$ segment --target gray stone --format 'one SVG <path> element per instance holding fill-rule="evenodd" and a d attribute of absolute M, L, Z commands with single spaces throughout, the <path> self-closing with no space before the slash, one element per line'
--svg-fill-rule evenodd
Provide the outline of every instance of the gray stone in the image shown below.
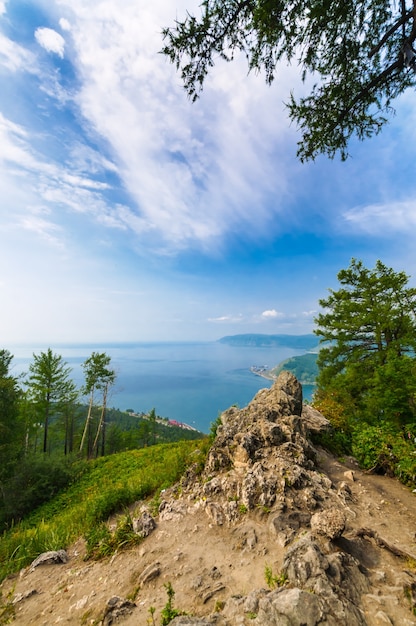
<path fill-rule="evenodd" d="M 285 589 L 272 592 L 266 597 L 260 600 L 256 622 L 256 626 L 315 626 L 322 622 L 323 610 L 320 600 L 318 596 L 296 588 L 291 589 Z"/>
<path fill-rule="evenodd" d="M 326 537 L 331 540 L 338 538 L 342 535 L 345 529 L 346 520 L 345 513 L 339 509 L 333 509 L 321 511 L 314 514 L 311 519 L 311 526 L 312 532 L 316 535 L 321 535 Z"/>
<path fill-rule="evenodd" d="M 158 577 L 161 573 L 161 564 L 158 562 L 154 562 L 156 563 L 151 564 L 145 568 L 139 577 L 139 584 L 145 584 L 153 580 Z"/>
<path fill-rule="evenodd" d="M 132 613 L 132 612 L 136 607 L 135 603 L 117 596 L 114 596 L 108 600 L 104 613 L 103 623 L 102 621 L 103 626 L 110 626 L 114 623 L 117 622 L 119 617 L 124 617 Z"/>
<path fill-rule="evenodd" d="M 154 519 L 148 511 L 144 511 L 139 518 L 133 520 L 133 530 L 142 537 L 144 538 L 150 535 L 150 534 L 156 527 L 156 523 Z"/>
<path fill-rule="evenodd" d="M 49 565 L 67 563 L 69 559 L 67 554 L 65 550 L 58 550 L 56 551 L 51 551 L 45 552 L 40 555 L 31 563 L 30 567 L 30 571 L 33 571 L 36 567 L 45 565 Z"/>

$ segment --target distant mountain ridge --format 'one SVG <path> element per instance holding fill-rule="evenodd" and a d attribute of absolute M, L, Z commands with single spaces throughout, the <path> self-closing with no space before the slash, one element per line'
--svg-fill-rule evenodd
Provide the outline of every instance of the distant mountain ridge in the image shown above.
<path fill-rule="evenodd" d="M 241 334 L 221 337 L 218 341 L 224 344 L 241 347 L 288 347 L 302 350 L 318 350 L 318 338 L 313 333 L 301 335 L 279 334 L 268 335 L 270 334 Z"/>

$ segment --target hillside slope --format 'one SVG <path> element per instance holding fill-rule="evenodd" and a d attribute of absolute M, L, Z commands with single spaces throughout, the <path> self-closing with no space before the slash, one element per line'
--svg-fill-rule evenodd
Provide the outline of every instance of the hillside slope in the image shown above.
<path fill-rule="evenodd" d="M 175 590 L 174 606 L 194 617 L 177 617 L 170 623 L 227 626 L 340 626 L 415 625 L 416 587 L 416 495 L 392 478 L 363 474 L 351 458 L 344 464 L 310 443 L 310 434 L 328 427 L 325 419 L 309 407 L 302 407 L 301 387 L 293 376 L 284 372 L 270 390 L 262 390 L 245 409 L 232 408 L 225 412 L 202 475 L 189 470 L 178 486 L 162 493 L 155 527 L 147 526 L 149 534 L 140 545 L 99 562 L 84 561 L 85 547 L 82 539 L 69 548 L 67 563 L 28 568 L 2 584 L 2 595 L 14 601 L 15 625 L 88 624 L 159 625 L 167 599 L 167 582 Z M 132 507 L 139 526 L 149 519 L 149 507 L 143 502 Z"/>

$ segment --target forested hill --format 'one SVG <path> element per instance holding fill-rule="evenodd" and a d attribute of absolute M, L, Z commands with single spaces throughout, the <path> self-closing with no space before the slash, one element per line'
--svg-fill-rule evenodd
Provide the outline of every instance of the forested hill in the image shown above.
<path fill-rule="evenodd" d="M 303 384 L 311 385 L 315 384 L 316 379 L 318 375 L 317 354 L 308 353 L 302 355 L 296 356 L 285 360 L 278 365 L 267 372 L 266 373 L 266 377 L 268 373 L 272 380 L 276 380 L 280 373 L 285 370 L 290 372 Z"/>
<path fill-rule="evenodd" d="M 286 347 L 308 351 L 317 349 L 318 343 L 318 338 L 313 334 L 298 335 L 280 334 L 269 335 L 265 334 L 241 334 L 222 337 L 217 341 L 228 345 L 242 347 Z"/>

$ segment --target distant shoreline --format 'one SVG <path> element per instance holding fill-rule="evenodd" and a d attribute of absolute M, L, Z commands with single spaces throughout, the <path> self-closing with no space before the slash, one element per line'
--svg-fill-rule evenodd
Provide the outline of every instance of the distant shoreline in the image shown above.
<path fill-rule="evenodd" d="M 251 367 L 250 370 L 254 375 L 259 376 L 265 379 L 273 382 L 276 381 L 277 377 L 267 370 L 257 370 L 253 367 Z M 299 381 L 302 385 L 306 385 L 315 386 L 317 382 L 301 379 Z"/>

